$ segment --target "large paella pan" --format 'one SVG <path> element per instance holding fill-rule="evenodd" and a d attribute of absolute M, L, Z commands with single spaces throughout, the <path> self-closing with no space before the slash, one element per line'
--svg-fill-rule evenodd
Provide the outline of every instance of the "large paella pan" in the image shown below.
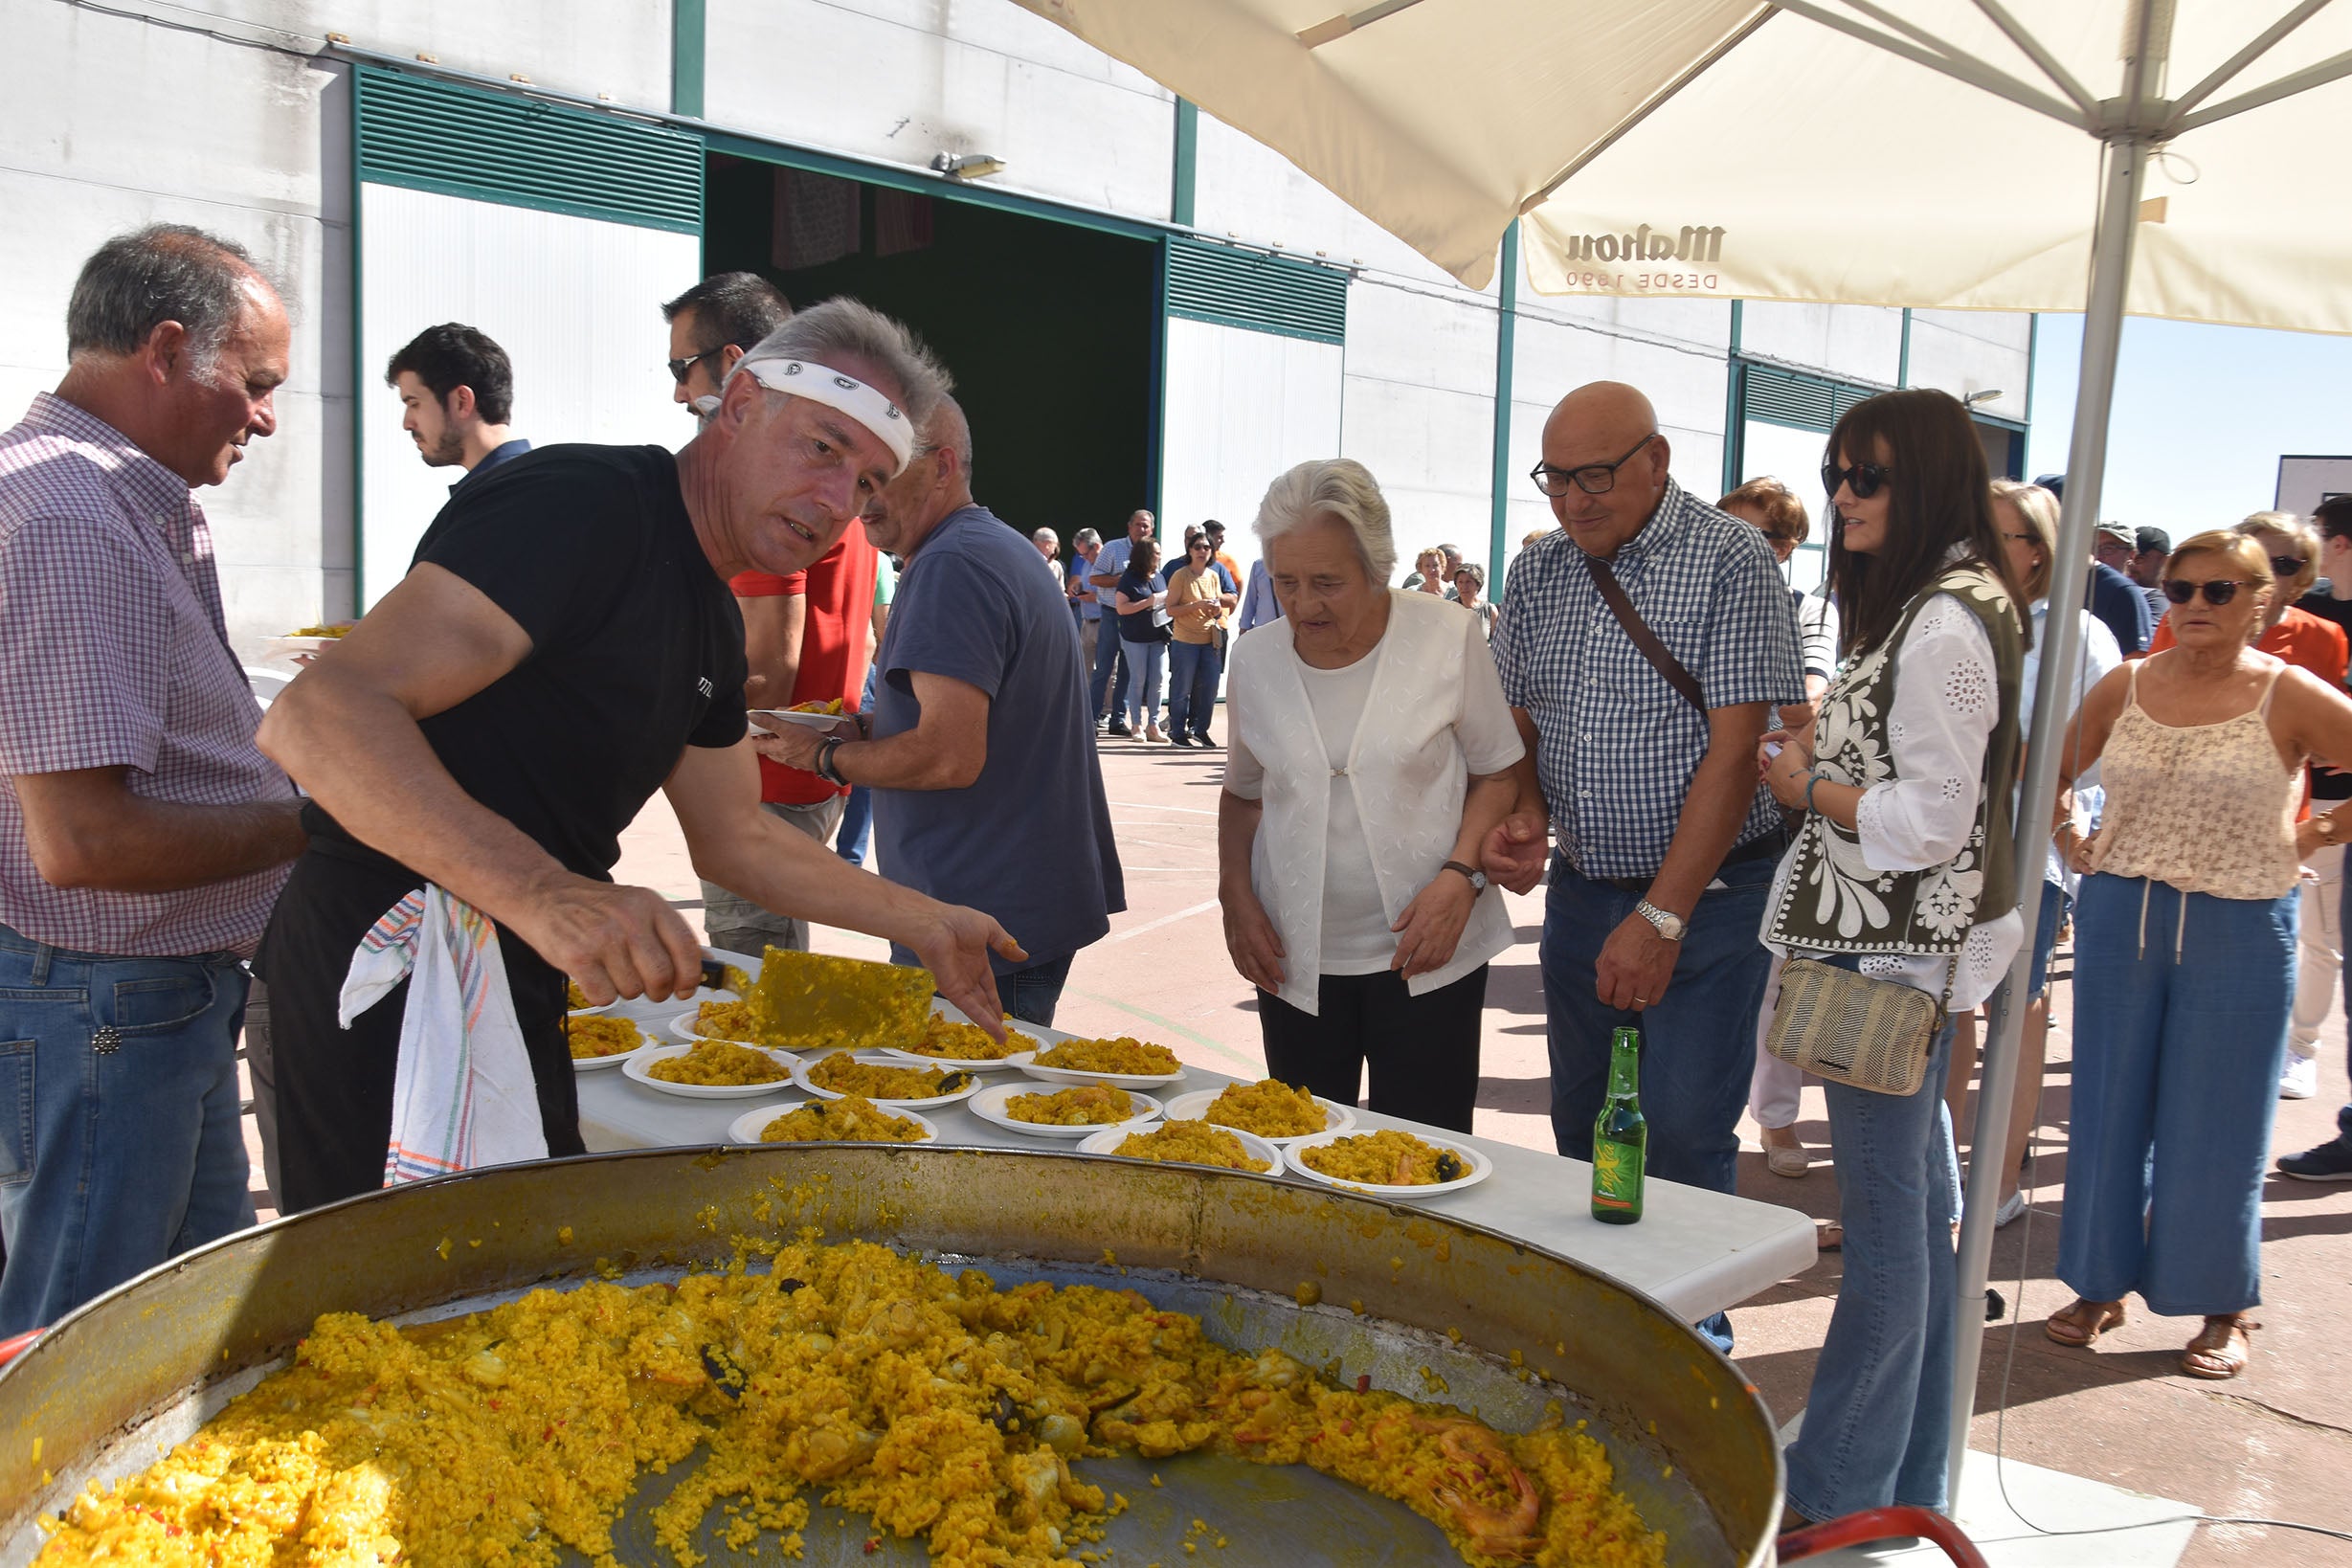
<path fill-rule="evenodd" d="M 1709 1567 L 1768 1563 L 1781 1476 L 1767 1412 L 1737 1371 L 1652 1302 L 1567 1260 L 1417 1210 L 1257 1177 L 1069 1154 L 944 1149 L 821 1146 L 724 1151 L 663 1150 L 491 1170 L 388 1192 L 271 1224 L 182 1258 L 75 1313 L 0 1374 L 0 1568 L 33 1562 L 44 1540 L 39 1525 L 89 1484 L 141 1471 L 278 1366 L 325 1312 L 355 1312 L 410 1323 L 457 1317 L 543 1288 L 677 1279 L 816 1226 L 829 1243 L 861 1238 L 1013 1288 L 1029 1281 L 1105 1286 L 1198 1317 L 1210 1340 L 1250 1353 L 1269 1347 L 1345 1383 L 1458 1407 L 1501 1433 L 1580 1420 L 1605 1444 L 1617 1489 L 1665 1538 L 1668 1563 Z M 1265 1466 L 1204 1451 L 1163 1458 L 1086 1458 L 1069 1468 L 1131 1501 L 1090 1549 L 1116 1563 L 1452 1563 L 1463 1559 L 1437 1527 L 1402 1505 L 1301 1465 Z M 926 1546 L 821 1506 L 802 1533 L 807 1562 L 922 1562 Z M 613 1534 L 620 1561 L 661 1563 L 650 1516 L 694 1461 L 642 1480 Z M 746 1559 L 724 1544 L 729 1518 L 714 1508 L 695 1542 L 713 1561 L 775 1560 L 773 1536 Z"/>

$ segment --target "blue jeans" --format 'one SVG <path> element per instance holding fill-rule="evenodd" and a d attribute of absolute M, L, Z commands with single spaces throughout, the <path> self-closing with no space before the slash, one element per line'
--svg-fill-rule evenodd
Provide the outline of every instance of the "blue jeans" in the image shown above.
<path fill-rule="evenodd" d="M 46 1326 L 86 1301 L 177 1254 L 253 1224 L 235 1057 L 249 982 L 242 966 L 230 954 L 156 958 L 90 954 L 47 947 L 0 926 L 0 1220 L 8 1259 L 0 1276 L 0 1336 Z"/>
<path fill-rule="evenodd" d="M 1174 639 L 1168 645 L 1170 681 L 1169 708 L 1171 736 L 1207 736 L 1221 671 L 1221 657 L 1215 643 L 1195 644 Z"/>
<path fill-rule="evenodd" d="M 2136 1290 L 2159 1315 L 2220 1315 L 2259 1303 L 2260 1198 L 2296 978 L 2298 894 L 2251 901 L 2183 893 L 2165 884 L 2094 873 L 2082 882 L 2077 921 L 2071 1140 L 2056 1274 L 2085 1300 L 2118 1300 Z"/>
<path fill-rule="evenodd" d="M 1896 1097 L 1824 1081 L 1845 1234 L 1843 1281 L 1815 1373 L 1799 1439 L 1787 1449 L 1787 1504 L 1809 1519 L 1822 1520 L 1893 1503 L 1939 1509 L 1945 1504 L 1951 1407 L 1956 1260 L 1951 1237 L 1955 1155 L 1942 1092 L 1955 1032 L 1949 1019 L 1935 1042 L 1920 1089 Z"/>
<path fill-rule="evenodd" d="M 1607 1007 L 1596 996 L 1598 957 L 1609 934 L 1633 912 L 1642 893 L 1584 877 L 1557 853 L 1552 860 L 1540 952 L 1552 1084 L 1551 1114 L 1557 1151 L 1570 1158 L 1591 1160 L 1594 1124 L 1605 1096 L 1611 1040 L 1616 1027 L 1630 1025 L 1643 1030 L 1640 1093 L 1650 1134 L 1646 1171 L 1653 1176 L 1729 1194 L 1736 1191 L 1737 1129 L 1753 1071 L 1758 1019 L 1772 956 L 1758 939 L 1778 859 L 1767 854 L 1725 865 L 1692 911 L 1667 995 L 1639 1013 Z M 1698 1326 L 1727 1355 L 1733 1346 L 1728 1318 L 1719 1312 Z"/>
<path fill-rule="evenodd" d="M 846 797 L 841 817 L 836 830 L 835 842 L 837 854 L 851 864 L 862 866 L 869 850 L 872 821 L 872 795 L 865 785 L 853 786 Z M 861 711 L 871 712 L 875 701 L 875 670 L 870 664 L 861 701 Z"/>
<path fill-rule="evenodd" d="M 2347 963 L 2341 971 L 2347 1019 L 2347 1072 L 2352 1074 L 2352 963 Z M 2339 1139 L 2352 1146 L 2352 1102 L 2347 1102 L 2338 1111 Z M 2344 880 L 2341 902 L 2340 930 L 2350 929 L 2341 924 L 2341 916 L 2352 916 L 2352 875 Z"/>
<path fill-rule="evenodd" d="M 1122 656 L 1123 642 L 1117 634 L 1115 618 L 1106 614 L 1100 620 L 1094 666 L 1089 687 L 1091 715 L 1099 719 L 1107 713 L 1115 720 L 1126 705 L 1130 682 L 1130 670 Z M 1112 683 L 1114 670 L 1116 677 L 1115 687 Z"/>
<path fill-rule="evenodd" d="M 1043 1027 L 1052 1027 L 1060 997 L 1075 957 L 1074 952 L 995 976 L 1000 1003 L 1009 1017 Z"/>
<path fill-rule="evenodd" d="M 1121 644 L 1127 670 L 1135 678 L 1127 687 L 1124 709 L 1131 728 L 1141 729 L 1148 723 L 1156 723 L 1161 695 L 1161 671 L 1168 643 L 1159 641 L 1134 642 L 1122 639 Z"/>

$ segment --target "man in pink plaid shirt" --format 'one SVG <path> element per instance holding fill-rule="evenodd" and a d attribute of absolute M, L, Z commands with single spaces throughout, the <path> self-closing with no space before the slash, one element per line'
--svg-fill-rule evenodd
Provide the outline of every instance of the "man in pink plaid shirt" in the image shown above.
<path fill-rule="evenodd" d="M 0 442 L 0 1336 L 41 1326 L 136 1273 L 252 1222 L 234 1053 L 249 985 L 244 967 L 302 839 L 291 784 L 254 746 L 259 712 L 226 638 L 211 532 L 190 487 L 222 483 L 251 439 L 274 433 L 273 392 L 287 377 L 289 326 L 278 295 L 242 250 L 191 229 L 161 225 L 107 241 L 83 267 L 67 310 L 69 371 Z"/>

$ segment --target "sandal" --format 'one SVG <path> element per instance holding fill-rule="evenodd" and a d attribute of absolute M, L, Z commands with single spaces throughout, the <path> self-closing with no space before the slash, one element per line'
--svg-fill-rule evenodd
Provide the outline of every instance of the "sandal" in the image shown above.
<path fill-rule="evenodd" d="M 2104 1333 L 2124 1323 L 2125 1315 L 2121 1301 L 2093 1302 L 2078 1297 L 2071 1306 L 2048 1319 L 2045 1328 L 2047 1338 L 2072 1348 L 2092 1348 Z"/>
<path fill-rule="evenodd" d="M 2262 1327 L 2258 1322 L 2240 1314 L 2207 1317 L 2204 1328 L 2184 1350 L 2181 1362 L 2182 1371 L 2187 1376 L 2211 1380 L 2229 1380 L 2244 1371 L 2251 1356 L 2249 1331 Z"/>
<path fill-rule="evenodd" d="M 1825 1221 L 1817 1231 L 1817 1252 L 1842 1252 L 1845 1232 L 1842 1223 L 1835 1221 Z"/>

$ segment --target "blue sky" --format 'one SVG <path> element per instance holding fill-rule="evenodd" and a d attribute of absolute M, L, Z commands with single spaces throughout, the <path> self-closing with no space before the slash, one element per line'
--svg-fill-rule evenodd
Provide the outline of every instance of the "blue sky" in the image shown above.
<path fill-rule="evenodd" d="M 2272 506 L 2281 454 L 2352 455 L 2352 338 L 2206 325 L 2134 318 L 2125 322 L 2100 516 L 2164 527 L 2175 540 Z M 2081 340 L 2080 315 L 2044 315 L 2039 328 L 2027 476 L 2064 471 L 2071 439 Z"/>

